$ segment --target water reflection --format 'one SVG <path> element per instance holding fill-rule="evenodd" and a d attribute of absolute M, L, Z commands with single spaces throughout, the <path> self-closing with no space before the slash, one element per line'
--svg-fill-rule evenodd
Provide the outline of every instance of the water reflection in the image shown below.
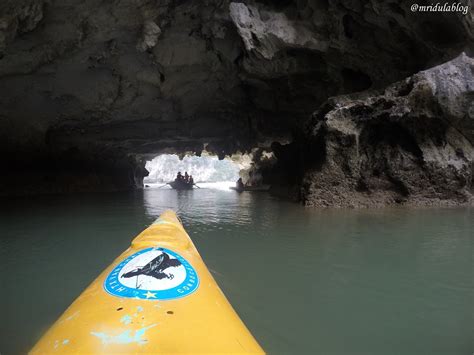
<path fill-rule="evenodd" d="M 208 188 L 180 191 L 168 189 L 150 189 L 145 191 L 144 198 L 144 203 L 148 216 L 153 217 L 157 216 L 165 210 L 170 208 L 177 211 L 184 224 L 195 225 L 202 225 L 211 226 L 217 224 L 228 224 L 232 223 L 241 224 L 247 224 L 252 223 L 251 210 L 250 206 L 256 203 L 258 196 L 247 193 L 238 194 L 234 191 Z"/>
<path fill-rule="evenodd" d="M 271 354 L 466 354 L 471 352 L 472 306 L 472 252 L 474 213 L 469 209 L 313 210 L 276 199 L 266 194 L 238 193 L 229 190 L 197 189 L 190 191 L 149 189 L 129 194 L 90 194 L 9 200 L 0 205 L 0 258 L 3 270 L 15 271 L 0 273 L 5 321 L 0 323 L 0 351 L 5 354 L 26 352 L 35 339 L 116 256 L 127 247 L 134 236 L 150 223 L 165 209 L 172 208 L 178 211 L 187 230 L 223 291 L 264 348 Z"/>

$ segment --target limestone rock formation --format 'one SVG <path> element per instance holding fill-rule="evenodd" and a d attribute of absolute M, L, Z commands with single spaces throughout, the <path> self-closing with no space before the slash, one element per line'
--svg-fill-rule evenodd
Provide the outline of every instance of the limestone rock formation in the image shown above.
<path fill-rule="evenodd" d="M 415 73 L 454 58 L 473 41 L 472 16 L 453 13 L 411 13 L 410 4 L 404 1 L 250 0 L 241 1 L 215 0 L 155 1 L 149 0 L 119 1 L 79 0 L 5 0 L 0 3 L 0 153 L 4 158 L 11 178 L 1 184 L 0 194 L 10 194 L 18 184 L 19 194 L 28 182 L 28 191 L 45 191 L 54 184 L 54 190 L 73 190 L 87 180 L 92 188 L 103 189 L 103 185 L 132 188 L 140 184 L 144 158 L 164 152 L 200 152 L 204 147 L 220 156 L 260 148 L 269 148 L 272 143 L 285 144 L 295 139 L 308 116 L 331 96 L 384 87 Z M 78 184 L 60 176 L 79 176 Z M 36 181 L 45 181 L 45 187 L 35 188 Z M 17 178 L 35 175 L 35 181 Z M 95 176 L 97 179 L 82 179 L 81 176 Z"/>
<path fill-rule="evenodd" d="M 307 153 L 309 164 L 304 175 L 302 194 L 306 205 L 315 206 L 359 207 L 392 204 L 471 204 L 474 182 L 474 59 L 463 53 L 452 61 L 422 72 L 390 86 L 381 94 L 365 93 L 355 97 L 345 96 L 332 98 L 314 114 L 308 129 L 307 143 L 310 147 Z"/>
<path fill-rule="evenodd" d="M 8 44 L 14 40 L 19 35 L 33 31 L 37 26 L 39 22 L 43 19 L 43 12 L 46 1 L 44 0 L 23 0 L 19 1 L 11 0 L 4 0 L 0 6 L 0 56 L 3 56 L 5 50 Z"/>
<path fill-rule="evenodd" d="M 143 52 L 154 47 L 157 43 L 159 37 L 161 33 L 161 29 L 159 27 L 155 22 L 148 20 L 143 26 L 143 30 L 142 37 L 139 41 L 137 45 L 137 50 Z"/>
<path fill-rule="evenodd" d="M 312 32 L 306 27 L 301 25 L 296 21 L 290 20 L 284 12 L 270 11 L 262 10 L 262 15 L 257 7 L 250 5 L 248 6 L 243 3 L 230 3 L 230 16 L 236 27 L 248 52 L 255 51 L 264 58 L 270 60 L 279 52 L 288 48 L 304 48 L 321 52 L 326 52 L 328 49 L 328 41 L 323 37 L 318 42 L 316 33 Z"/>

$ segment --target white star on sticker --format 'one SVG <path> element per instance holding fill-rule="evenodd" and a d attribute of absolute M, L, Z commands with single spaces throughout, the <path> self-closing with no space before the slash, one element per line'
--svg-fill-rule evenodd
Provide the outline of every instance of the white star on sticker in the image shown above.
<path fill-rule="evenodd" d="M 145 295 L 147 299 L 150 298 L 156 298 L 156 294 L 154 293 L 149 292 L 151 291 L 147 291 L 147 293 Z"/>

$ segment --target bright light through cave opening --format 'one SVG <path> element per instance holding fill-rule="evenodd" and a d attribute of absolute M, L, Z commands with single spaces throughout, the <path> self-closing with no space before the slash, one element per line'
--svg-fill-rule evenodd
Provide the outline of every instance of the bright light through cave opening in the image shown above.
<path fill-rule="evenodd" d="M 144 179 L 144 184 L 149 187 L 157 187 L 172 181 L 176 178 L 177 173 L 180 172 L 184 175 L 185 172 L 192 176 L 194 180 L 199 186 L 220 189 L 226 189 L 234 185 L 239 176 L 240 171 L 250 166 L 250 158 L 245 156 L 240 156 L 236 158 L 227 157 L 220 161 L 218 157 L 204 153 L 200 156 L 186 155 L 181 161 L 177 155 L 171 154 L 163 154 L 156 157 L 146 163 L 145 167 L 149 171 L 149 175 Z"/>

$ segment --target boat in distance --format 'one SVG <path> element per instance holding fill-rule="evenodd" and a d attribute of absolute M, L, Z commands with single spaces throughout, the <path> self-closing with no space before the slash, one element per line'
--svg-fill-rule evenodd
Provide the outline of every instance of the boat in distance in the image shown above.
<path fill-rule="evenodd" d="M 107 353 L 140 354 L 265 354 L 262 349 L 230 304 L 211 275 L 193 243 L 175 213 L 169 210 L 164 212 L 154 223 L 138 235 L 124 252 L 92 282 L 42 337 L 29 353 L 34 354 L 90 354 Z"/>
<path fill-rule="evenodd" d="M 190 183 L 182 181 L 173 181 L 168 183 L 167 183 L 172 189 L 179 190 L 192 190 L 195 185 L 194 183 Z"/>

